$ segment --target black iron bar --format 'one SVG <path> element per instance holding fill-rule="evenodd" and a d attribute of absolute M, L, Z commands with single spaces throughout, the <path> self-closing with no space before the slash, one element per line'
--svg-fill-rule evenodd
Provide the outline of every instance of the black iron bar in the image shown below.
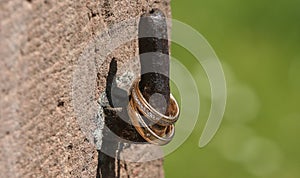
<path fill-rule="evenodd" d="M 161 102 L 159 98 L 156 98 L 153 103 L 153 107 L 159 111 L 167 113 L 167 107 L 169 104 L 170 97 L 169 74 L 169 47 L 167 25 L 166 19 L 164 14 L 160 9 L 155 9 L 141 16 L 139 23 L 138 35 L 139 37 L 138 44 L 139 42 L 139 49 L 141 69 L 141 80 L 139 84 L 139 87 L 144 97 L 148 101 L 153 94 L 157 93 L 163 95 L 165 102 Z"/>

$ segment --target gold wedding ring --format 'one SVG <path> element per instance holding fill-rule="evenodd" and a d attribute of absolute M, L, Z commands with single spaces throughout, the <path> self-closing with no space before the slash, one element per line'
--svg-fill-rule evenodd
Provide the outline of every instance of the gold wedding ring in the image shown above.
<path fill-rule="evenodd" d="M 134 105 L 134 104 L 131 99 L 130 103 L 129 101 L 128 113 L 134 126 L 138 132 L 147 142 L 157 145 L 164 145 L 168 143 L 172 140 L 173 137 L 175 132 L 174 127 L 174 125 L 167 126 L 165 134 L 160 136 L 151 128 L 154 126 L 148 126 L 140 114 L 137 110 L 137 109 Z"/>
<path fill-rule="evenodd" d="M 130 118 L 133 125 L 138 132 L 147 142 L 158 145 L 164 145 L 170 142 L 175 134 L 175 130 L 174 123 L 178 120 L 179 114 L 179 108 L 177 103 L 174 97 L 170 93 L 170 100 L 168 108 L 167 106 L 168 111 L 168 115 L 163 114 L 158 111 L 151 106 L 146 100 L 141 93 L 139 88 L 139 84 L 140 78 L 134 81 L 131 91 L 131 97 L 127 108 L 128 114 Z"/>
<path fill-rule="evenodd" d="M 170 102 L 168 107 L 167 108 L 169 114 L 168 116 L 159 112 L 148 103 L 140 91 L 139 86 L 139 78 L 134 82 L 133 87 L 131 93 L 132 97 L 138 108 L 140 112 L 150 120 L 153 122 L 163 126 L 167 126 L 176 122 L 179 116 L 179 108 L 177 103 L 175 99 L 171 93 L 170 96 Z"/>

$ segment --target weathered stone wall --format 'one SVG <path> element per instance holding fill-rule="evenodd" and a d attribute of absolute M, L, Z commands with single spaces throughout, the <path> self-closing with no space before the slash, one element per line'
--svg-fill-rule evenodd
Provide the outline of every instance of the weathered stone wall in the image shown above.
<path fill-rule="evenodd" d="M 156 7 L 164 11 L 166 15 L 170 18 L 170 7 L 169 0 L 121 0 L 117 1 L 109 0 L 100 0 L 96 1 L 88 0 L 71 1 L 67 0 L 29 0 L 25 1 L 15 0 L 1 0 L 0 5 L 0 92 L 1 101 L 0 106 L 1 111 L 0 138 L 0 177 L 95 177 L 98 163 L 98 156 L 94 145 L 86 139 L 78 124 L 72 103 L 72 83 L 73 71 L 77 66 L 78 59 L 88 44 L 101 32 L 113 24 L 128 18 L 138 16 L 150 9 Z M 163 177 L 162 160 L 145 163 L 129 163 L 121 169 L 127 173 L 122 175 L 137 177 Z M 136 55 L 137 47 L 137 41 L 127 44 L 112 54 L 120 64 Z M 108 63 L 98 70 L 105 76 L 108 69 Z M 105 79 L 101 78 L 100 88 L 94 90 L 102 90 L 105 85 Z M 93 99 L 98 100 L 96 95 Z"/>

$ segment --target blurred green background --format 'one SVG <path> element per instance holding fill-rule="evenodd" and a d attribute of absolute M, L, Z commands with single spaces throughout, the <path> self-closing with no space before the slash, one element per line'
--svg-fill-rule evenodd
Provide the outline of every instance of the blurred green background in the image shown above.
<path fill-rule="evenodd" d="M 285 0 L 254 0 L 250 1 L 232 0 L 225 1 L 221 0 L 202 1 L 196 0 L 185 1 L 181 0 L 171 0 L 172 18 L 182 21 L 191 26 L 203 35 L 209 42 L 217 54 L 223 66 L 227 84 L 228 96 L 225 115 L 221 127 L 209 145 L 200 149 L 198 143 L 204 124 L 208 116 L 210 105 L 209 94 L 209 86 L 205 74 L 193 56 L 185 49 L 176 44 L 172 44 L 172 56 L 180 60 L 191 72 L 198 85 L 201 102 L 200 114 L 197 124 L 189 138 L 175 151 L 165 157 L 165 173 L 167 178 L 278 178 L 295 178 L 300 177 L 300 92 L 300 0 Z"/>

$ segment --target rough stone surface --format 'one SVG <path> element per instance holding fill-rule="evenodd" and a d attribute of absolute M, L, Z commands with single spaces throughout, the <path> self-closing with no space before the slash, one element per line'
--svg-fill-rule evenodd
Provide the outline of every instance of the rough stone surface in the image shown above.
<path fill-rule="evenodd" d="M 66 0 L 28 0 L 24 1 L 14 0 L 1 0 L 0 5 L 0 94 L 1 101 L 0 106 L 0 177 L 95 177 L 98 163 L 97 154 L 95 147 L 82 132 L 77 120 L 72 103 L 72 88 L 73 72 L 78 65 L 78 59 L 86 47 L 99 33 L 113 24 L 130 17 L 138 16 L 152 8 L 160 8 L 170 18 L 169 0 L 122 0 L 118 1 L 106 0 L 95 1 L 89 0 L 80 0 L 76 1 Z M 162 159 L 145 163 L 122 163 L 121 175 L 133 177 L 163 177 Z M 108 60 L 112 56 L 117 59 L 119 65 L 126 63 L 131 58 L 137 54 L 137 41 L 125 45 L 108 56 Z M 99 91 L 103 91 L 105 84 L 105 79 L 108 68 L 109 60 L 96 68 L 99 72 L 98 86 L 95 90 L 96 95 L 90 99 L 96 102 Z"/>

